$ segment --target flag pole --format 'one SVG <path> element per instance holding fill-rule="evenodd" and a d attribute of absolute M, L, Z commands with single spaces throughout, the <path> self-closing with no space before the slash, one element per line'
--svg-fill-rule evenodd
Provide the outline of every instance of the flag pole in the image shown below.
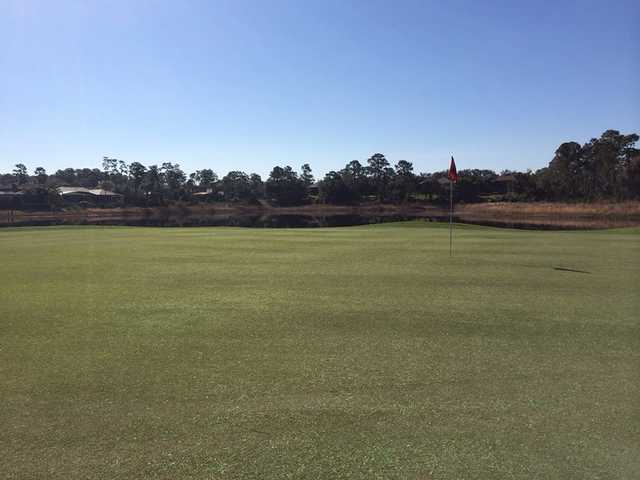
<path fill-rule="evenodd" d="M 450 183 L 450 201 L 449 224 L 449 229 L 450 251 L 450 258 L 453 254 L 453 241 L 452 237 L 453 227 L 453 185 L 457 182 L 458 178 L 457 169 L 455 163 L 454 157 L 451 155 L 451 161 L 448 174 L 448 178 Z"/>
<path fill-rule="evenodd" d="M 450 247 L 450 256 L 452 256 L 452 232 L 453 224 L 452 220 L 453 214 L 453 182 L 450 178 L 450 208 L 449 223 L 450 229 L 449 227 Z"/>

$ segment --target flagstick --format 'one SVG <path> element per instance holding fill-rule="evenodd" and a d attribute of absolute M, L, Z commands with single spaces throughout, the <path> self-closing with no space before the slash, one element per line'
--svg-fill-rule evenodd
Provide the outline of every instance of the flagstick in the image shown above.
<path fill-rule="evenodd" d="M 450 227 L 449 231 L 450 235 L 450 256 L 452 256 L 452 231 L 453 225 L 452 221 L 453 209 L 453 182 L 454 181 L 450 180 L 450 223 L 449 221 Z"/>

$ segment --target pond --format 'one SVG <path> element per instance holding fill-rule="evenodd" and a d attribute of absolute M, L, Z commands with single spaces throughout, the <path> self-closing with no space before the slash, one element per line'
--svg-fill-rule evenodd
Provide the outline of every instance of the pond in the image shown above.
<path fill-rule="evenodd" d="M 149 215 L 90 215 L 67 215 L 43 218 L 31 217 L 18 217 L 3 226 L 39 226 L 62 225 L 109 225 L 132 226 L 171 227 L 223 226 L 258 228 L 309 228 L 350 226 L 405 221 L 419 219 L 427 221 L 443 221 L 447 218 L 407 215 L 396 215 L 392 214 L 378 215 L 342 214 L 316 216 L 312 215 L 290 214 L 233 214 L 229 215 L 203 214 L 180 214 L 164 213 Z"/>

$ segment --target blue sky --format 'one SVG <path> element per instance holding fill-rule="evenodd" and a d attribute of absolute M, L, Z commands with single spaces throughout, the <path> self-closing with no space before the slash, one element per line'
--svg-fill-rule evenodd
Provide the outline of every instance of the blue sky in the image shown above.
<path fill-rule="evenodd" d="M 364 160 L 373 153 L 382 152 L 392 161 L 411 160 L 418 172 L 444 169 L 453 153 L 459 168 L 536 169 L 546 165 L 561 142 L 571 140 L 583 142 L 611 127 L 627 133 L 640 131 L 640 3 L 634 1 L 601 2 L 353 1 L 73 1 L 0 0 L 0 171 L 10 171 L 18 161 L 30 167 L 43 166 L 50 172 L 62 167 L 99 167 L 103 155 L 150 164 L 171 161 L 189 171 L 209 167 L 222 174 L 234 168 L 265 175 L 275 165 L 310 163 L 317 175 L 339 168 L 352 159 Z"/>

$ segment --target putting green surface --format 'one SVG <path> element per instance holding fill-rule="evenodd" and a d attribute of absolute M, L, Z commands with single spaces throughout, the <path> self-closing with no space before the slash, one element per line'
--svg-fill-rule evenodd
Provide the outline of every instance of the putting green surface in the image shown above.
<path fill-rule="evenodd" d="M 533 232 L 457 226 L 454 258 L 448 258 L 448 228 L 419 222 L 347 228 L 284 230 L 224 228 L 169 229 L 112 227 L 80 227 L 0 229 L 0 477 L 10 479 L 141 478 L 164 479 L 488 479 L 640 479 L 640 230 L 577 232 Z"/>

